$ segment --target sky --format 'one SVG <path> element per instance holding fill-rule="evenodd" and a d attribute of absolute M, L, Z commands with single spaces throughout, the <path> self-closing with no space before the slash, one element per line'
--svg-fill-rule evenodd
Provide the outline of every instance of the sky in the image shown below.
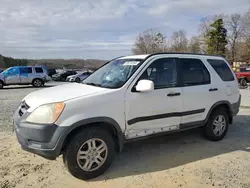
<path fill-rule="evenodd" d="M 244 13 L 250 9 L 250 0 L 0 0 L 0 54 L 17 58 L 41 59 L 52 58 L 60 58 L 69 59 L 74 58 L 93 59 L 103 59 L 107 60 L 124 55 L 130 55 L 133 44 L 137 35 L 147 29 L 152 28 L 159 30 L 166 36 L 170 36 L 172 32 L 181 29 L 185 29 L 188 36 L 197 34 L 200 21 L 203 17 L 210 17 L 216 14 L 221 14 Z"/>

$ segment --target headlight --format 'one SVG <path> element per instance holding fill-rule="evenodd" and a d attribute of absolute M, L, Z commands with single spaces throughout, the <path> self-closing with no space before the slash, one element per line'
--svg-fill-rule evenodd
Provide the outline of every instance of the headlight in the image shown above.
<path fill-rule="evenodd" d="M 34 110 L 27 118 L 26 120 L 27 122 L 36 123 L 47 124 L 51 124 L 55 122 L 59 117 L 63 110 L 65 106 L 65 104 L 63 103 L 51 103 L 53 104 L 49 104 L 43 105 Z"/>

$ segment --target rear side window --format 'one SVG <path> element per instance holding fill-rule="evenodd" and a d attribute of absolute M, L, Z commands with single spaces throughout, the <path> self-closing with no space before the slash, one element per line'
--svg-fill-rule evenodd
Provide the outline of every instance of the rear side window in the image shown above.
<path fill-rule="evenodd" d="M 209 63 L 217 73 L 223 81 L 234 81 L 234 77 L 231 70 L 230 69 L 225 61 L 221 60 L 213 59 L 207 59 L 207 60 Z"/>
<path fill-rule="evenodd" d="M 240 68 L 240 72 L 250 72 L 250 68 Z"/>
<path fill-rule="evenodd" d="M 43 69 L 40 67 L 36 67 L 35 69 L 36 73 L 43 73 Z"/>
<path fill-rule="evenodd" d="M 181 65 L 181 69 L 182 75 L 181 73 L 182 79 L 182 81 L 184 86 L 188 86 L 203 85 L 210 84 L 210 75 L 207 69 L 201 60 L 198 59 L 180 58 Z"/>
<path fill-rule="evenodd" d="M 28 74 L 32 73 L 32 68 L 30 67 L 22 67 L 24 68 L 20 68 L 20 73 L 23 74 Z"/>

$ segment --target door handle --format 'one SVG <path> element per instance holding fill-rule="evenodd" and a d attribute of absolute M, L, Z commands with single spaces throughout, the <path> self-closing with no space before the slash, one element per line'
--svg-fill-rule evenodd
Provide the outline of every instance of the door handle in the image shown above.
<path fill-rule="evenodd" d="M 210 88 L 209 90 L 210 92 L 214 91 L 218 91 L 218 88 Z"/>
<path fill-rule="evenodd" d="M 168 97 L 179 96 L 182 94 L 180 93 L 171 93 L 167 94 Z"/>

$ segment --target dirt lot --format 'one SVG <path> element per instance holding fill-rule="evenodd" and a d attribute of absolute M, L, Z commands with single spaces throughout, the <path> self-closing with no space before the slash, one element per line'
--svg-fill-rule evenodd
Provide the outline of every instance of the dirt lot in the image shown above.
<path fill-rule="evenodd" d="M 123 152 L 118 155 L 110 169 L 103 175 L 93 180 L 87 182 L 76 179 L 69 174 L 64 167 L 61 157 L 54 161 L 49 161 L 33 154 L 27 153 L 21 149 L 14 135 L 10 132 L 12 125 L 11 118 L 12 112 L 22 97 L 35 89 L 32 88 L 13 88 L 15 89 L 2 90 L 0 94 L 0 127 L 2 131 L 0 134 L 0 188 L 20 187 L 53 188 L 60 188 L 64 187 L 71 188 L 84 187 L 88 188 L 111 187 L 127 188 L 134 187 L 151 187 L 155 188 L 162 187 L 190 187 L 205 188 L 207 187 L 250 188 L 250 120 L 250 109 L 242 109 L 229 130 L 227 137 L 223 140 L 219 142 L 211 142 L 204 139 L 199 135 L 199 129 L 137 142 L 126 145 Z"/>

